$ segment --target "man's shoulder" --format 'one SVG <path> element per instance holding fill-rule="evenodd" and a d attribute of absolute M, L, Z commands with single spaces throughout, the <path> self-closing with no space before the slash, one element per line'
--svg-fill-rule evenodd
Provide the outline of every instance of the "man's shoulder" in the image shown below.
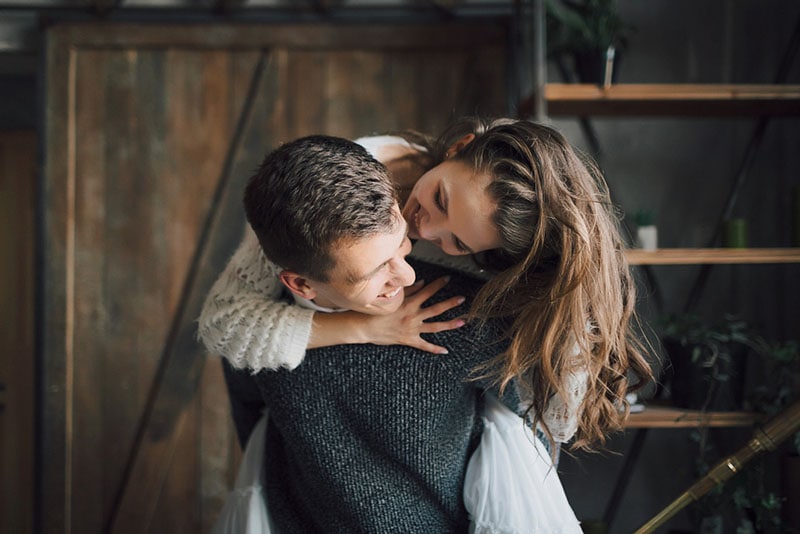
<path fill-rule="evenodd" d="M 443 295 L 438 300 L 457 294 L 469 297 L 474 296 L 485 282 L 479 278 L 459 270 L 428 262 L 411 257 L 408 257 L 408 262 L 415 270 L 417 280 L 425 280 L 426 284 L 444 276 L 449 276 L 450 280 L 443 290 L 437 293 Z"/>

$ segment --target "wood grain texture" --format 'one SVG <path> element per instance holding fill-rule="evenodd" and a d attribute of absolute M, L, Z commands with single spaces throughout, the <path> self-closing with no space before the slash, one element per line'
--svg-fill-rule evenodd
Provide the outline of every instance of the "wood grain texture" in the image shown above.
<path fill-rule="evenodd" d="M 740 249 L 732 248 L 690 248 L 688 249 L 664 249 L 652 250 L 631 249 L 626 251 L 626 257 L 631 265 L 655 265 L 730 264 L 788 263 L 800 263 L 800 248 L 744 248 Z"/>
<path fill-rule="evenodd" d="M 772 115 L 793 116 L 800 115 L 800 85 L 696 84 L 621 84 L 605 87 L 589 84 L 546 84 L 545 91 L 548 114 L 555 116 L 679 116 L 757 116 Z M 520 113 L 524 115 L 533 112 L 533 96 L 520 104 Z"/>
<path fill-rule="evenodd" d="M 647 406 L 642 412 L 632 413 L 625 424 L 626 428 L 685 428 L 712 427 L 743 427 L 755 425 L 762 418 L 755 412 L 705 412 L 660 406 Z"/>
<path fill-rule="evenodd" d="M 80 24 L 53 27 L 48 33 L 47 143 L 43 203 L 45 207 L 44 425 L 45 445 L 43 500 L 44 532 L 207 532 L 233 480 L 240 455 L 228 414 L 227 398 L 216 358 L 212 367 L 196 341 L 194 320 L 207 290 L 239 242 L 244 223 L 240 196 L 246 180 L 270 149 L 304 134 L 325 133 L 351 137 L 409 127 L 435 134 L 456 114 L 498 114 L 505 106 L 505 28 L 489 25 L 418 27 L 361 26 L 167 27 Z M 261 59 L 265 66 L 251 102 L 245 96 Z M 218 197 L 220 211 L 209 211 Z M 231 180 L 220 196 L 220 183 Z"/>
<path fill-rule="evenodd" d="M 231 147 L 231 140 L 240 110 L 232 114 L 227 102 L 238 102 L 241 110 L 243 94 L 239 92 L 248 86 L 256 55 L 250 54 L 250 69 L 233 69 L 232 55 L 225 52 L 206 51 L 202 53 L 169 51 L 165 79 L 166 123 L 165 153 L 173 155 L 159 182 L 160 191 L 153 197 L 164 205 L 162 239 L 157 248 L 163 249 L 165 264 L 152 272 L 168 289 L 169 315 L 162 320 L 165 335 L 159 341 L 160 370 L 148 383 L 149 406 L 137 421 L 142 438 L 135 443 L 126 458 L 131 472 L 117 486 L 118 500 L 112 510 L 111 526 L 113 532 L 130 532 L 165 528 L 169 531 L 190 532 L 199 530 L 200 517 L 195 514 L 175 515 L 172 506 L 165 505 L 164 501 L 185 510 L 200 509 L 199 493 L 186 488 L 198 488 L 201 477 L 197 471 L 199 435 L 203 426 L 193 414 L 200 413 L 197 389 L 204 363 L 202 352 L 194 340 L 194 322 L 204 295 L 197 292 L 188 279 L 188 269 L 196 254 L 201 230 L 209 216 L 209 202 L 224 171 L 223 164 Z M 178 300 L 190 303 L 185 315 L 176 317 Z M 231 203 L 238 205 L 238 195 L 230 191 Z M 182 265 L 175 266 L 175 258 L 183 258 Z M 192 503 L 183 499 L 190 494 Z"/>

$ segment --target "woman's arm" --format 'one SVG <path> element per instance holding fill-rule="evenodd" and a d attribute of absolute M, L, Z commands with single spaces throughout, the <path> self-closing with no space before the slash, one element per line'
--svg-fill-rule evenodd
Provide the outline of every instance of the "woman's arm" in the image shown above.
<path fill-rule="evenodd" d="M 541 418 L 552 434 L 554 441 L 561 443 L 566 443 L 573 437 L 577 430 L 579 421 L 578 414 L 579 409 L 587 390 L 588 373 L 584 371 L 580 371 L 569 374 L 565 388 L 566 399 L 558 394 L 551 396 Z"/>
<path fill-rule="evenodd" d="M 579 425 L 579 411 L 587 391 L 588 385 L 588 373 L 585 368 L 578 363 L 581 353 L 579 344 L 574 342 L 570 351 L 571 367 L 575 367 L 566 376 L 563 389 L 564 395 L 557 393 L 550 397 L 545 408 L 542 413 L 542 422 L 546 424 L 554 440 L 559 443 L 567 443 L 575 434 Z M 587 324 L 587 329 L 591 328 Z"/>
<path fill-rule="evenodd" d="M 236 368 L 249 368 L 254 371 L 266 368 L 274 369 L 280 367 L 294 368 L 302 361 L 311 331 L 313 311 L 280 300 L 282 285 L 278 277 L 279 268 L 265 258 L 255 235 L 248 226 L 243 241 L 209 292 L 199 318 L 198 336 L 210 353 L 222 355 Z"/>
<path fill-rule="evenodd" d="M 320 313 L 280 300 L 283 288 L 278 276 L 280 269 L 265 257 L 255 236 L 248 226 L 245 237 L 225 269 L 213 286 L 205 302 L 199 319 L 198 336 L 210 353 L 223 355 L 235 368 L 248 368 L 254 371 L 284 367 L 292 369 L 301 363 L 307 348 L 353 343 L 404 344 L 434 353 L 446 353 L 445 349 L 427 342 L 419 335 L 460 327 L 464 321 L 423 322 L 459 304 L 464 300 L 456 297 L 426 308 L 421 305 L 447 282 L 441 279 L 421 289 L 419 284 L 407 289 L 405 302 L 397 312 L 386 316 L 370 316 L 352 312 Z"/>

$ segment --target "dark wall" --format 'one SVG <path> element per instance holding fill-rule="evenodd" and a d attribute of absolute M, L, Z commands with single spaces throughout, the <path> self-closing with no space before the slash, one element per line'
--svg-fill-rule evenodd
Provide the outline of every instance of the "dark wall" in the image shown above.
<path fill-rule="evenodd" d="M 631 229 L 635 228 L 633 216 L 640 208 L 654 211 L 661 247 L 707 247 L 755 130 L 758 118 L 605 118 L 592 120 L 602 151 L 600 160 L 614 197 Z M 800 4 L 788 0 L 750 1 L 619 1 L 621 14 L 638 28 L 620 62 L 619 83 L 773 83 L 800 16 Z M 732 215 L 746 219 L 751 247 L 790 247 L 791 191 L 800 185 L 800 118 L 776 118 L 769 121 L 749 167 Z M 759 328 L 771 340 L 800 339 L 800 264 L 782 265 L 719 265 L 712 268 L 695 310 L 710 322 L 727 313 L 736 313 Z M 690 430 L 652 429 L 648 434 L 611 532 L 632 532 L 690 485 L 697 448 Z M 612 438 L 608 453 L 594 455 L 583 453 L 562 456 L 560 469 L 565 487 L 578 516 L 584 518 L 601 518 L 625 457 L 612 454 L 630 452 L 634 432 Z M 683 310 L 700 266 L 657 266 L 651 270 L 664 305 L 660 307 L 653 288 L 645 285 L 643 268 L 635 268 L 642 282 L 639 307 L 656 340 L 662 315 Z M 727 454 L 744 444 L 751 431 L 742 428 L 717 434 L 722 445 L 715 455 Z M 576 119 L 558 119 L 554 123 L 586 150 L 591 150 Z M 790 61 L 786 83 L 800 84 L 800 57 Z M 690 528 L 688 512 L 682 512 L 666 528 Z M 761 373 L 760 361 L 750 361 L 748 371 L 751 381 Z M 549 81 L 560 81 L 559 72 L 550 66 Z M 725 531 L 735 531 L 736 521 L 731 517 Z"/>
<path fill-rule="evenodd" d="M 36 96 L 36 78 L 32 75 L 18 74 L 0 75 L 0 130 L 34 130 L 36 126 L 37 115 Z"/>

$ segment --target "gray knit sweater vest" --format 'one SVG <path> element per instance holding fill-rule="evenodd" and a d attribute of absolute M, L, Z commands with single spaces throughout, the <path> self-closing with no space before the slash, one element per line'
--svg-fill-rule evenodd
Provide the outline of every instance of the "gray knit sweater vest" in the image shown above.
<path fill-rule="evenodd" d="M 432 335 L 428 338 L 449 349 L 449 355 L 435 355 L 403 346 L 345 345 L 308 351 L 304 362 L 294 370 L 263 371 L 252 376 L 269 411 L 265 465 L 267 503 L 279 533 L 346 532 L 385 533 L 434 533 L 467 532 L 468 518 L 462 502 L 463 479 L 468 460 L 480 437 L 483 383 L 470 379 L 476 366 L 501 352 L 496 324 L 479 328 L 470 324 L 458 330 Z M 468 302 L 447 315 L 454 316 L 463 313 L 482 282 L 435 266 L 416 262 L 417 277 L 430 281 L 447 273 L 453 278 L 434 299 L 438 301 L 454 295 L 466 295 Z M 512 407 L 516 399 L 504 399 Z"/>

